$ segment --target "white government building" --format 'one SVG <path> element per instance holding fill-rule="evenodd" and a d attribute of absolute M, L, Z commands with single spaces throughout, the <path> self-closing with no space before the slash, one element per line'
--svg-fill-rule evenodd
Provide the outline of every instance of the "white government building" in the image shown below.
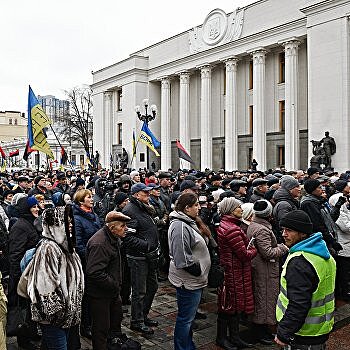
<path fill-rule="evenodd" d="M 108 167 L 111 153 L 124 147 L 131 158 L 133 129 L 138 134 L 142 124 L 137 118 L 134 108 L 146 98 L 158 107 L 157 118 L 148 124 L 153 133 L 161 141 L 160 158 L 155 157 L 151 151 L 148 165 L 154 160 L 160 169 L 179 168 L 179 162 L 175 143 L 177 138 L 195 161 L 195 167 L 203 170 L 223 168 L 230 170 L 249 168 L 251 159 L 255 158 L 261 171 L 283 165 L 288 169 L 304 169 L 308 167 L 312 151 L 311 140 L 321 140 L 327 130 L 337 142 L 337 152 L 332 159 L 332 166 L 341 171 L 350 168 L 349 106 L 350 102 L 350 0 L 261 0 L 242 8 L 238 8 L 227 14 L 219 8 L 211 11 L 200 25 L 191 29 L 131 54 L 127 59 L 93 72 L 94 130 L 94 148 L 100 151 L 102 165 Z M 148 166 L 145 145 L 138 145 L 136 158 L 130 167 L 136 168 Z M 182 167 L 191 167 L 187 162 Z"/>

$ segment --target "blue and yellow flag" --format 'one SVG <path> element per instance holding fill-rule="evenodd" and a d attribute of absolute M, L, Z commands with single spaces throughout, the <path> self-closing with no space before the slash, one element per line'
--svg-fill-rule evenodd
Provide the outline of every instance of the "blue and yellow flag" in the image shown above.
<path fill-rule="evenodd" d="M 156 148 L 160 147 L 160 143 L 155 137 L 149 128 L 146 122 L 143 123 L 143 124 L 139 138 L 139 140 L 152 150 L 155 154 L 156 156 L 160 156 L 161 155 L 157 152 Z"/>
<path fill-rule="evenodd" d="M 43 129 L 51 124 L 50 120 L 42 108 L 33 91 L 29 85 L 28 104 L 28 132 L 29 146 L 33 149 L 47 154 L 48 158 L 54 159 L 53 153 L 46 139 L 46 136 Z"/>

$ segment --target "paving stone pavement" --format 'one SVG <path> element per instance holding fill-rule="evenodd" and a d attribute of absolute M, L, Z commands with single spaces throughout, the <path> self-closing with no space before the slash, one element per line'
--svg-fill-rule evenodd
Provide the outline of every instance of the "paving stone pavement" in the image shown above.
<path fill-rule="evenodd" d="M 173 349 L 173 334 L 177 311 L 176 302 L 176 294 L 175 289 L 167 282 L 161 283 L 156 296 L 149 316 L 159 322 L 159 327 L 155 327 L 153 335 L 145 337 L 129 329 L 130 321 L 130 306 L 128 309 L 128 313 L 124 314 L 123 325 L 123 331 L 130 337 L 138 341 L 142 344 L 142 349 L 163 350 L 168 350 Z M 207 315 L 207 319 L 203 320 L 195 320 L 198 327 L 194 332 L 193 337 L 198 350 L 211 350 L 222 349 L 215 344 L 216 330 L 217 308 L 216 301 L 217 297 L 213 290 L 206 290 L 203 294 L 203 301 L 200 306 L 199 310 Z M 336 316 L 336 320 L 339 325 L 343 326 L 350 323 L 350 305 L 343 303 L 338 308 Z M 242 339 L 251 340 L 252 336 L 249 332 L 248 328 L 241 326 Z M 8 338 L 8 350 L 14 350 L 18 349 L 15 338 Z M 91 342 L 82 336 L 81 341 L 82 349 L 92 349 Z M 275 350 L 280 349 L 275 345 L 266 346 L 259 344 L 255 344 L 254 349 L 264 349 Z M 347 347 L 340 347 L 336 350 L 350 350 L 350 339 Z M 338 331 L 334 333 L 332 341 L 336 343 L 335 337 Z"/>

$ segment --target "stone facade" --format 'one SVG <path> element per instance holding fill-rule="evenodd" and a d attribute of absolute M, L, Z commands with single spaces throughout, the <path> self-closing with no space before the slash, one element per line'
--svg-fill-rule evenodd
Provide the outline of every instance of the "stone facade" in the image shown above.
<path fill-rule="evenodd" d="M 349 122 L 350 50 L 349 1 L 343 0 L 261 0 L 228 14 L 218 9 L 212 11 L 204 20 L 202 25 L 131 54 L 129 58 L 93 73 L 93 91 L 95 124 L 94 137 L 94 148 L 100 150 L 102 165 L 108 167 L 113 145 L 120 143 L 127 151 L 131 161 L 133 129 L 137 136 L 142 126 L 133 109 L 145 98 L 157 105 L 160 112 L 155 120 L 149 124 L 151 130 L 161 142 L 161 157 L 156 157 L 150 152 L 148 165 L 154 160 L 160 169 L 176 168 L 180 165 L 174 140 L 179 139 L 194 160 L 196 168 L 225 168 L 229 170 L 249 168 L 251 159 L 255 157 L 261 170 L 283 165 L 288 169 L 306 168 L 312 154 L 311 139 L 320 140 L 327 130 L 336 141 L 338 151 L 331 162 L 338 171 L 349 169 L 350 153 Z M 147 167 L 146 146 L 138 144 L 136 157 L 128 167 Z M 182 161 L 181 166 L 190 167 L 188 163 Z M 122 133 L 122 139 L 117 137 L 118 132 Z"/>

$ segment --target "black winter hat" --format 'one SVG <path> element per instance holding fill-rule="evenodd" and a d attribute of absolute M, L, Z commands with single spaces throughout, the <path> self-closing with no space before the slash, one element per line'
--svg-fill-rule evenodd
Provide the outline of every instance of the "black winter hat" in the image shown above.
<path fill-rule="evenodd" d="M 304 182 L 304 188 L 307 193 L 310 194 L 318 187 L 319 187 L 321 183 L 318 180 L 314 179 L 309 179 Z"/>
<path fill-rule="evenodd" d="M 115 195 L 114 201 L 116 205 L 119 205 L 125 201 L 128 197 L 128 195 L 123 192 L 117 192 Z"/>
<path fill-rule="evenodd" d="M 295 210 L 288 213 L 281 219 L 280 223 L 280 227 L 287 228 L 303 233 L 310 235 L 313 233 L 313 225 L 308 214 L 301 210 Z"/>
<path fill-rule="evenodd" d="M 311 167 L 307 169 L 307 174 L 310 176 L 314 175 L 315 173 L 319 172 L 319 169 L 314 167 Z"/>
<path fill-rule="evenodd" d="M 334 182 L 335 189 L 340 192 L 342 192 L 346 186 L 347 186 L 348 182 L 344 180 L 338 180 Z"/>

